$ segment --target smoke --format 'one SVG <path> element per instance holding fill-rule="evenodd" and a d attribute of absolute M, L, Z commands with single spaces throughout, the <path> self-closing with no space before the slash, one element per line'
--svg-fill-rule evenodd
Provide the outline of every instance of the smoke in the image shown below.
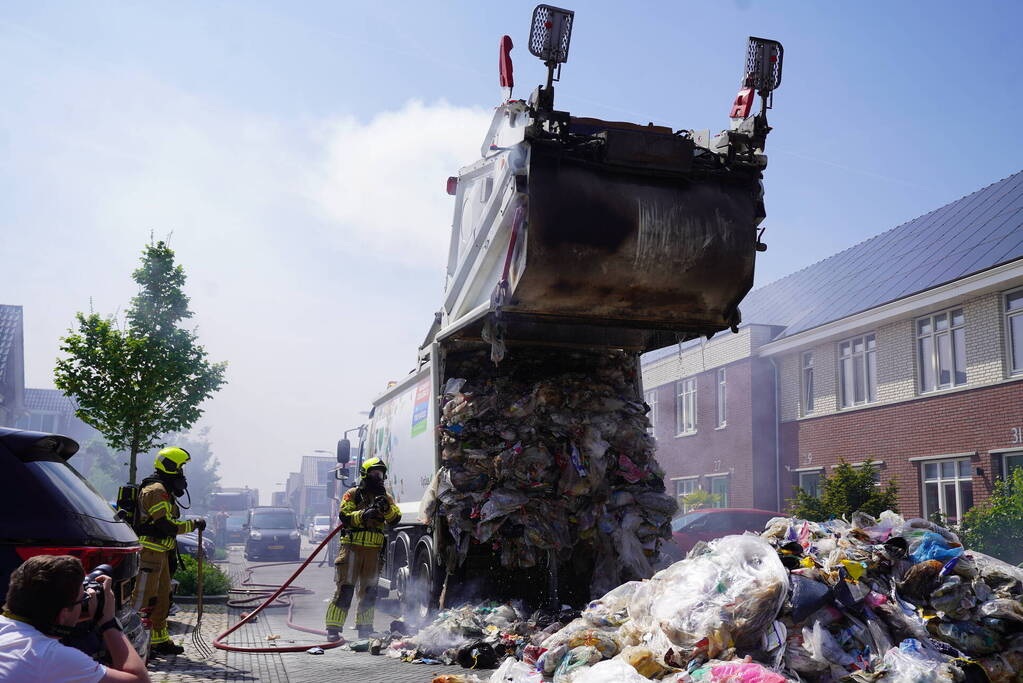
<path fill-rule="evenodd" d="M 453 200 L 445 191 L 445 179 L 480 158 L 479 150 L 492 114 L 483 109 L 454 106 L 442 101 L 430 105 L 413 99 L 398 110 L 382 112 L 364 124 L 352 117 L 341 117 L 326 124 L 320 134 L 325 155 L 311 193 L 320 209 L 339 228 L 332 237 L 350 247 L 354 244 L 372 250 L 387 260 L 414 267 L 440 268 L 445 261 L 449 242 Z"/>

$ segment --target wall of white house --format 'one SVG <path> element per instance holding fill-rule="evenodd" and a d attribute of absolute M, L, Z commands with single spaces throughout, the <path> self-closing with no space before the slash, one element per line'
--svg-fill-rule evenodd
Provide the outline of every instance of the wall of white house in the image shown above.
<path fill-rule="evenodd" d="M 962 307 L 964 316 L 967 383 L 955 388 L 924 393 L 920 391 L 915 323 L 919 315 L 880 325 L 872 330 L 876 336 L 877 384 L 877 401 L 865 405 L 881 405 L 908 400 L 932 394 L 984 386 L 1004 380 L 1007 375 L 1006 344 L 1002 292 L 992 292 L 966 301 L 950 300 L 947 306 L 932 312 Z M 781 385 L 780 413 L 782 421 L 833 414 L 851 409 L 842 409 L 839 404 L 838 343 L 847 337 L 842 337 L 782 355 L 776 361 L 779 366 Z M 814 358 L 814 405 L 811 413 L 802 404 L 802 353 L 812 350 Z"/>

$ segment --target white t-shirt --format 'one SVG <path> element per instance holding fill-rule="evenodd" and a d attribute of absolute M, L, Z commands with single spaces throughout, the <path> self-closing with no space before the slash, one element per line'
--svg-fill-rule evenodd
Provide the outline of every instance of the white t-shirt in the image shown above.
<path fill-rule="evenodd" d="M 81 651 L 61 644 L 57 639 L 45 635 L 32 625 L 0 615 L 0 681 L 16 683 L 98 683 L 106 674 L 106 668 Z"/>

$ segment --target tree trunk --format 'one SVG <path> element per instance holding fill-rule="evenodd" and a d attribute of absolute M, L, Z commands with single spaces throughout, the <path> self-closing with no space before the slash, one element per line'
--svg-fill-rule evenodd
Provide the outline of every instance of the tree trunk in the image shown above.
<path fill-rule="evenodd" d="M 133 486 L 136 482 L 137 468 L 137 463 L 136 463 L 138 451 L 138 445 L 132 442 L 131 447 L 129 466 L 129 484 Z"/>

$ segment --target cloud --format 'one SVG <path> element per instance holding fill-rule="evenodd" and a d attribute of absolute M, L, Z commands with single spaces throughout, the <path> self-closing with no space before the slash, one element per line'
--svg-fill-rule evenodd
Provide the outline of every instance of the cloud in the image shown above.
<path fill-rule="evenodd" d="M 413 100 L 397 111 L 382 112 L 364 124 L 351 117 L 340 118 L 326 124 L 321 134 L 324 142 L 325 157 L 312 190 L 312 196 L 326 216 L 344 228 L 336 233 L 350 246 L 354 244 L 372 251 L 383 259 L 409 266 L 434 268 L 446 262 L 453 208 L 452 198 L 445 193 L 445 179 L 480 158 L 479 149 L 493 113 L 484 109 L 453 106 L 443 101 L 429 104 Z"/>
<path fill-rule="evenodd" d="M 171 244 L 185 268 L 199 336 L 213 360 L 228 360 L 228 385 L 208 403 L 200 425 L 209 425 L 226 486 L 247 483 L 267 490 L 299 466 L 300 457 L 331 446 L 345 428 L 358 424 L 376 392 L 409 370 L 441 297 L 453 201 L 444 191 L 444 178 L 476 160 L 491 114 L 484 109 L 413 101 L 363 120 L 343 114 L 319 119 L 276 118 L 181 90 L 146 74 L 114 70 L 97 73 L 66 65 L 46 81 L 21 82 L 19 106 L 0 114 L 0 126 L 21 132 L 9 140 L 9 163 L 0 169 L 8 188 L 0 192 L 0 232 L 8 225 L 15 236 L 11 266 L 0 277 L 3 302 L 26 306 L 26 380 L 30 386 L 49 386 L 58 341 L 78 310 L 121 311 L 134 293 L 130 274 L 152 229 L 157 239 L 172 233 Z M 39 268 L 37 255 L 46 253 L 46 268 Z"/>

